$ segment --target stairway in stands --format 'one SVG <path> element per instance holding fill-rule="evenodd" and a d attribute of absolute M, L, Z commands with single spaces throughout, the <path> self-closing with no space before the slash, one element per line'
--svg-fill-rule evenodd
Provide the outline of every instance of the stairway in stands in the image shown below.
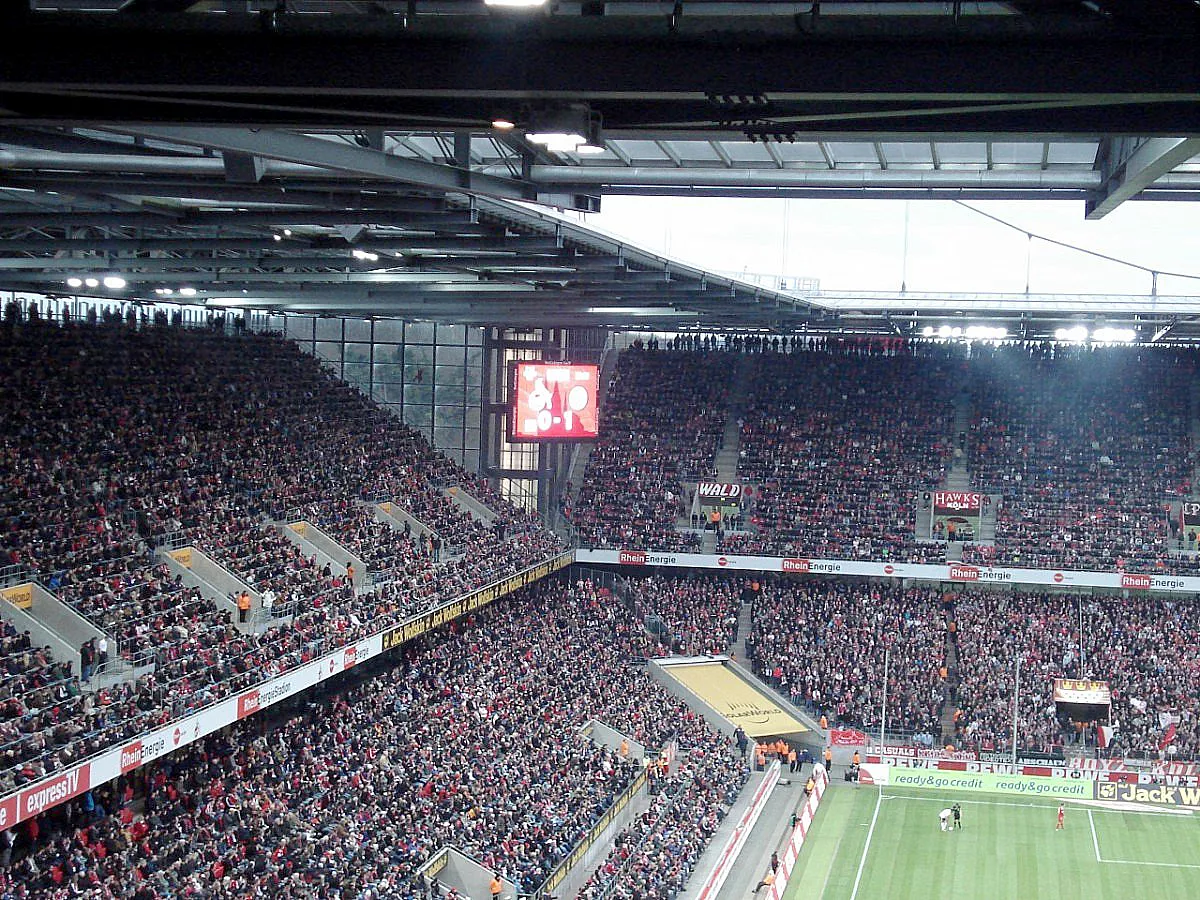
<path fill-rule="evenodd" d="M 740 420 L 749 394 L 750 358 L 743 354 L 731 354 L 735 367 L 732 386 L 728 400 L 726 424 L 715 458 L 716 481 L 730 483 L 737 480 L 741 441 Z M 710 554 L 716 552 L 716 533 L 707 531 L 702 535 L 700 552 Z M 679 520 L 682 525 L 689 525 L 690 510 Z"/>

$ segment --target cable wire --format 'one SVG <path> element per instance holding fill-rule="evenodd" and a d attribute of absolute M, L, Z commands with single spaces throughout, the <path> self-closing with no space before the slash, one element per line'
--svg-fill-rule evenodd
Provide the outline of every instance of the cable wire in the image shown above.
<path fill-rule="evenodd" d="M 951 201 L 970 211 L 1020 233 L 1031 239 L 1037 239 L 1053 245 L 1146 272 L 1154 276 L 1160 275 L 1184 279 L 1200 280 L 1200 274 L 1192 274 L 1169 271 L 1154 268 L 1085 248 L 1029 231 L 998 216 L 975 207 L 962 200 Z"/>

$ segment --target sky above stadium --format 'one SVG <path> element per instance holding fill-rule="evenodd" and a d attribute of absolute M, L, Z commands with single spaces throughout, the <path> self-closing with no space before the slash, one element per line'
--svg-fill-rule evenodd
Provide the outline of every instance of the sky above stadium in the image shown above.
<path fill-rule="evenodd" d="M 899 291 L 903 283 L 909 291 L 1024 293 L 1027 274 L 1031 293 L 1096 293 L 1150 295 L 1151 277 L 1148 273 L 1035 240 L 951 201 L 706 199 L 605 196 L 601 213 L 585 217 L 588 224 L 649 250 L 711 271 L 817 278 L 824 290 Z M 969 202 L 969 205 L 1033 233 L 1162 271 L 1200 275 L 1200 204 L 1181 202 L 1127 202 L 1099 221 L 1086 221 L 1082 203 L 1070 201 Z M 1158 294 L 1200 296 L 1200 280 L 1159 275 Z"/>

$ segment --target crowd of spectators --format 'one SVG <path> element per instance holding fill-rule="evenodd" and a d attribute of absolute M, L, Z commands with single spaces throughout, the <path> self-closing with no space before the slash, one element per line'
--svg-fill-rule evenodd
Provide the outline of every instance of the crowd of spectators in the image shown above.
<path fill-rule="evenodd" d="M 7 474 L 0 484 L 0 558 L 38 580 L 108 635 L 112 667 L 140 677 L 99 691 L 86 683 L 79 703 L 26 719 L 20 735 L 0 744 L 0 791 L 40 777 L 107 745 L 260 681 L 320 652 L 552 555 L 560 546 L 549 533 L 532 528 L 528 517 L 493 497 L 506 528 L 484 527 L 452 500 L 441 486 L 471 479 L 409 428 L 321 369 L 318 362 L 276 336 L 191 331 L 164 325 L 129 327 L 119 321 L 98 325 L 8 324 L 0 335 L 0 458 Z M 439 562 L 398 556 L 385 588 L 356 597 L 341 571 L 326 571 L 263 522 L 309 506 L 351 508 L 357 501 L 387 499 L 456 534 L 455 554 Z M 244 633 L 226 612 L 167 574 L 154 552 L 166 541 L 201 547 L 278 605 L 274 612 L 290 615 L 261 633 Z"/>
<path fill-rule="evenodd" d="M 750 394 L 741 420 L 740 481 L 756 486 L 751 536 L 731 535 L 718 549 L 727 552 L 848 559 L 943 561 L 943 546 L 915 541 L 916 500 L 921 491 L 942 483 L 952 454 L 953 390 L 958 363 L 905 346 L 892 353 L 865 353 L 856 347 L 797 354 L 764 354 L 753 357 Z"/>
<path fill-rule="evenodd" d="M 727 420 L 730 383 L 736 360 L 728 353 L 631 348 L 620 354 L 602 414 L 601 436 L 591 451 L 578 496 L 565 513 L 577 532 L 582 546 L 637 548 L 659 550 L 689 550 L 699 548 L 699 535 L 675 529 L 680 517 L 689 511 L 683 483 L 712 478 L 715 474 L 715 460 Z"/>
<path fill-rule="evenodd" d="M 626 581 L 627 599 L 653 632 L 658 631 L 667 649 L 679 655 L 725 654 L 737 639 L 739 607 L 745 587 L 739 580 L 700 574 L 655 574 Z"/>
<path fill-rule="evenodd" d="M 940 740 L 942 708 L 946 699 L 945 660 L 946 621 L 940 605 L 942 592 L 931 588 L 905 588 L 897 584 L 847 580 L 815 579 L 764 584 L 753 604 L 753 631 L 747 639 L 747 655 L 754 671 L 798 706 L 851 727 L 878 727 L 883 706 L 886 663 L 887 723 L 890 731 L 910 733 L 925 742 Z"/>
<path fill-rule="evenodd" d="M 1197 373 L 1195 352 L 1153 348 L 1037 349 L 1009 347 L 980 353 L 972 360 L 970 386 L 975 419 L 970 432 L 969 463 L 973 487 L 1001 495 L 994 547 L 968 548 L 965 560 L 1018 567 L 1165 572 L 1195 571 L 1194 559 L 1171 558 L 1171 524 L 1165 511 L 1167 501 L 1188 497 L 1197 456 L 1190 439 L 1192 385 Z"/>
<path fill-rule="evenodd" d="M 1190 758 L 1200 755 L 1200 703 L 1195 690 L 1198 662 L 1192 650 L 1200 637 L 1200 610 L 1193 602 L 1156 597 L 1121 597 L 1031 592 L 967 592 L 957 600 L 959 742 L 978 749 L 1009 749 L 1012 743 L 1014 687 L 1019 662 L 1020 680 L 1017 738 L 1019 749 L 1044 753 L 1084 740 L 1094 748 L 1095 730 L 1061 715 L 1053 699 L 1054 678 L 1090 678 L 1108 682 L 1112 692 L 1111 720 L 1101 716 L 1100 724 L 1116 726 L 1110 753 Z M 1173 740 L 1163 743 L 1173 722 Z"/>
<path fill-rule="evenodd" d="M 317 898 L 382 898 L 425 894 L 417 869 L 437 850 L 450 843 L 515 883 L 522 892 L 536 889 L 637 773 L 636 763 L 614 750 L 593 746 L 579 728 L 595 717 L 655 751 L 669 741 L 678 741 L 683 763 L 658 783 L 653 815 L 621 843 L 635 861 L 606 871 L 619 897 L 664 897 L 683 880 L 749 774 L 737 749 L 648 676 L 618 636 L 640 627 L 632 611 L 583 582 L 572 585 L 556 578 L 406 647 L 394 668 L 350 676 L 350 682 L 282 712 L 272 728 L 251 719 L 117 783 L 113 791 L 96 791 L 21 828 L 16 854 L 0 866 L 0 890 L 21 897 L 101 896 L 142 900 L 165 896 Z"/>

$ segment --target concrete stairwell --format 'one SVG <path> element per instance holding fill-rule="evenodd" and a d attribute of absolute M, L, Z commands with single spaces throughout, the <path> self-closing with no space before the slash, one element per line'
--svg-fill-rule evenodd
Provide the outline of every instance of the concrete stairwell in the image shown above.
<path fill-rule="evenodd" d="M 32 642 L 40 646 L 50 646 L 55 660 L 72 662 L 72 674 L 81 675 L 79 649 L 86 641 L 106 637 L 109 649 L 109 660 L 103 671 L 93 676 L 87 687 L 94 690 L 133 679 L 137 673 L 130 664 L 120 657 L 120 647 L 115 639 L 35 581 L 27 581 L 17 586 L 27 599 L 28 605 L 15 605 L 7 601 L 0 601 L 3 608 L 2 617 L 22 631 L 29 630 Z"/>
<path fill-rule="evenodd" d="M 749 380 L 750 358 L 745 355 L 739 354 L 735 356 L 737 369 L 729 399 L 727 420 L 722 440 L 716 455 L 717 480 L 723 482 L 734 482 L 737 477 L 741 441 L 739 420 L 743 413 L 749 392 Z"/>
<path fill-rule="evenodd" d="M 944 490 L 959 491 L 970 490 L 970 483 L 967 448 L 964 440 L 959 439 L 969 432 L 972 410 L 969 396 L 964 392 L 956 396 L 953 402 L 954 412 L 951 439 L 951 445 L 954 449 L 952 463 L 943 485 Z"/>
<path fill-rule="evenodd" d="M 958 665 L 957 654 L 957 645 L 952 635 L 947 631 L 945 657 L 948 676 L 945 686 L 946 697 L 942 707 L 940 722 L 943 746 L 954 742 L 955 734 L 955 725 L 954 718 L 957 708 Z"/>
<path fill-rule="evenodd" d="M 726 409 L 726 419 L 724 431 L 714 459 L 716 481 L 730 483 L 737 481 L 741 440 L 739 420 L 745 407 L 749 389 L 749 358 L 744 355 L 732 355 L 731 361 L 736 368 L 733 374 L 733 383 Z M 684 509 L 676 524 L 678 530 L 691 530 L 691 513 L 700 509 L 694 495 L 692 504 Z M 708 554 L 715 552 L 717 543 L 715 532 L 705 531 L 701 536 L 700 552 Z"/>

